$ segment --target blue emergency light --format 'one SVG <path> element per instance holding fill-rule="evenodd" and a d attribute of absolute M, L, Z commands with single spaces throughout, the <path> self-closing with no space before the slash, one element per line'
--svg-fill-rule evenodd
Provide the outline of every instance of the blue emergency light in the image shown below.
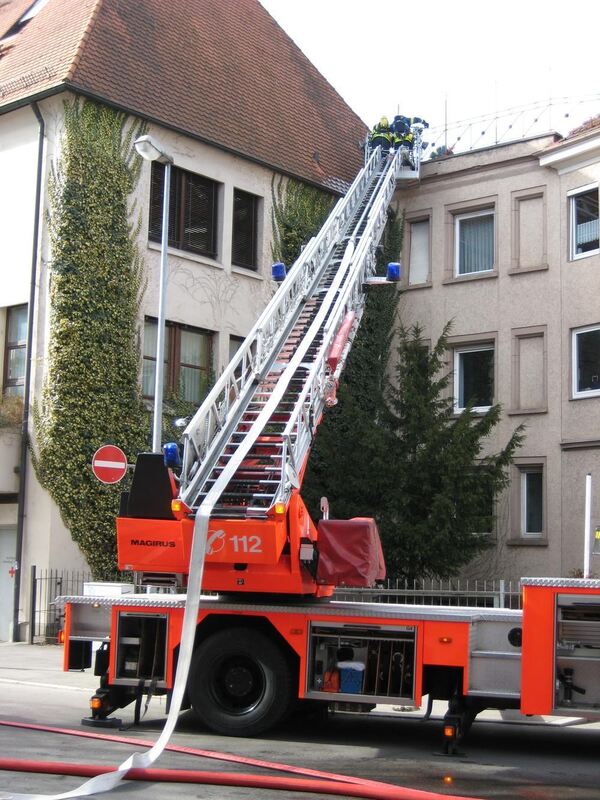
<path fill-rule="evenodd" d="M 272 266 L 272 278 L 274 281 L 281 282 L 285 279 L 286 275 L 286 268 L 284 262 L 275 262 Z"/>
<path fill-rule="evenodd" d="M 387 271 L 386 280 L 392 282 L 396 282 L 400 280 L 401 272 L 401 264 L 397 262 L 390 262 L 387 267 Z"/>
<path fill-rule="evenodd" d="M 178 444 L 175 442 L 170 442 L 163 445 L 163 451 L 165 466 L 172 468 L 177 468 L 181 466 L 181 458 Z"/>

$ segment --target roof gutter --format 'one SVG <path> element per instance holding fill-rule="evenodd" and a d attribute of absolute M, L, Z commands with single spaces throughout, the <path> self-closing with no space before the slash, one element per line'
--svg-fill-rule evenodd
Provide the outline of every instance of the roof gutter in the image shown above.
<path fill-rule="evenodd" d="M 38 122 L 39 129 L 38 138 L 38 153 L 33 233 L 30 287 L 27 322 L 26 364 L 21 439 L 19 486 L 17 505 L 17 523 L 15 559 L 17 571 L 14 589 L 12 641 L 19 642 L 19 610 L 21 596 L 22 568 L 21 570 L 24 535 L 25 502 L 29 437 L 29 410 L 31 391 L 33 334 L 37 276 L 37 272 L 43 171 L 43 161 L 45 137 L 45 123 L 37 104 L 34 100 L 29 104 Z"/>
<path fill-rule="evenodd" d="M 247 160 L 269 170 L 294 179 L 337 197 L 342 196 L 343 192 L 335 189 L 315 179 L 304 176 L 286 169 L 282 166 L 273 164 L 254 156 L 241 152 L 209 139 L 193 133 L 186 129 L 171 124 L 133 108 L 117 103 L 102 95 L 92 92 L 70 80 L 65 80 L 51 88 L 18 100 L 0 107 L 0 115 L 25 106 L 59 93 L 66 91 L 75 93 L 111 107 L 117 110 L 134 116 L 215 148 L 227 153 Z M 359 158 L 357 170 L 361 167 Z"/>

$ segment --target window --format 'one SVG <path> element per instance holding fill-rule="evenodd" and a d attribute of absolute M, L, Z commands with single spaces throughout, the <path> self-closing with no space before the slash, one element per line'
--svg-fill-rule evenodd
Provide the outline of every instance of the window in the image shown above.
<path fill-rule="evenodd" d="M 454 219 L 455 251 L 455 275 L 460 276 L 490 271 L 494 269 L 494 211 L 486 210 L 472 213 L 456 215 Z"/>
<path fill-rule="evenodd" d="M 22 305 L 7 308 L 6 319 L 6 330 L 4 360 L 4 381 L 3 392 L 7 395 L 16 395 L 23 396 L 25 379 L 28 306 Z"/>
<path fill-rule="evenodd" d="M 430 221 L 427 219 L 410 223 L 409 278 L 409 285 L 413 285 L 422 284 L 428 282 L 430 278 Z"/>
<path fill-rule="evenodd" d="M 463 411 L 469 404 L 476 411 L 485 411 L 493 404 L 494 390 L 494 345 L 486 344 L 454 349 L 454 384 L 455 412 Z"/>
<path fill-rule="evenodd" d="M 50 1 L 48 0 L 36 0 L 22 15 L 17 21 L 1 38 L 6 39 L 14 35 L 28 22 L 35 17 L 40 10 Z"/>
<path fill-rule="evenodd" d="M 211 257 L 216 257 L 218 184 L 207 178 L 172 166 L 171 175 L 169 209 L 169 245 L 176 248 Z M 164 175 L 164 165 L 153 161 L 152 167 L 149 230 L 149 240 L 161 242 Z"/>
<path fill-rule="evenodd" d="M 599 233 L 599 203 L 598 186 L 584 189 L 570 195 L 570 223 L 571 259 L 576 259 L 600 252 Z"/>
<path fill-rule="evenodd" d="M 184 400 L 195 403 L 199 405 L 207 393 L 212 362 L 212 334 L 199 329 L 167 322 L 165 333 L 164 362 L 164 394 L 171 392 L 179 392 Z M 145 398 L 154 398 L 156 354 L 158 327 L 157 320 L 146 318 L 144 329 L 143 367 L 142 378 L 142 393 Z"/>
<path fill-rule="evenodd" d="M 525 537 L 539 537 L 543 535 L 544 526 L 543 511 L 543 471 L 541 466 L 519 467 L 520 487 L 520 536 Z"/>
<path fill-rule="evenodd" d="M 255 270 L 257 266 L 257 214 L 259 198 L 234 188 L 233 209 L 232 248 L 232 264 Z"/>
<path fill-rule="evenodd" d="M 573 332 L 572 337 L 573 387 L 573 398 L 600 396 L 600 326 L 592 326 Z"/>

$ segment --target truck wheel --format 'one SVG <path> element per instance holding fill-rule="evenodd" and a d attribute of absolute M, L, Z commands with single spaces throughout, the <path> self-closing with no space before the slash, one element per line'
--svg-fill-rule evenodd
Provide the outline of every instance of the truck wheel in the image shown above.
<path fill-rule="evenodd" d="M 232 628 L 219 631 L 200 643 L 193 656 L 188 684 L 188 691 L 194 711 L 213 730 L 223 735 L 242 736 L 256 735 L 274 726 L 286 716 L 296 698 L 294 671 L 281 648 L 262 632 L 240 628 Z"/>

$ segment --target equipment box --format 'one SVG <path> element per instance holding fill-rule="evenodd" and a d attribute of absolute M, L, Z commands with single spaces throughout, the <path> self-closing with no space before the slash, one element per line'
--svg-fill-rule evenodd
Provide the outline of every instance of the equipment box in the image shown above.
<path fill-rule="evenodd" d="M 311 623 L 310 632 L 309 668 L 307 672 L 306 697 L 357 702 L 389 702 L 390 698 L 397 702 L 409 705 L 413 703 L 415 695 L 415 681 L 416 628 L 412 626 L 391 626 L 386 628 L 327 622 Z"/>
<path fill-rule="evenodd" d="M 340 673 L 340 691 L 343 693 L 354 693 L 358 694 L 362 693 L 365 667 L 365 665 L 359 662 L 354 662 L 348 661 L 346 662 L 338 662 L 337 667 Z"/>

